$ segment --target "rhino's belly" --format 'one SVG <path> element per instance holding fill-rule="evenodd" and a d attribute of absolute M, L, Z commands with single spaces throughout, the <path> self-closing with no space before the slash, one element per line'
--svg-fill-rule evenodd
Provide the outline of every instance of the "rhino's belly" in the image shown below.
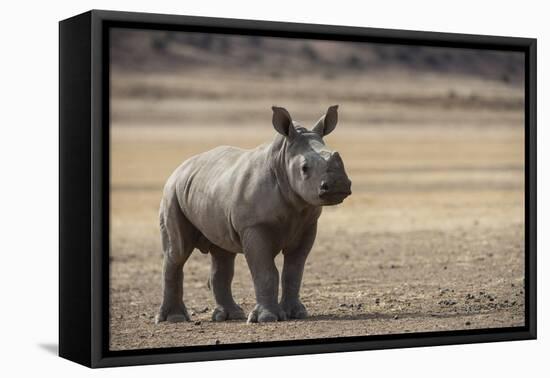
<path fill-rule="evenodd" d="M 182 207 L 184 213 L 188 219 L 202 234 L 209 242 L 228 251 L 235 253 L 242 253 L 242 248 L 239 236 L 232 226 L 226 205 L 220 199 L 210 195 L 201 190 L 195 195 L 188 196 L 183 202 Z"/>
<path fill-rule="evenodd" d="M 213 244 L 227 251 L 235 253 L 242 253 L 242 247 L 236 234 L 231 228 L 228 224 L 210 224 L 197 227 L 208 241 Z"/>

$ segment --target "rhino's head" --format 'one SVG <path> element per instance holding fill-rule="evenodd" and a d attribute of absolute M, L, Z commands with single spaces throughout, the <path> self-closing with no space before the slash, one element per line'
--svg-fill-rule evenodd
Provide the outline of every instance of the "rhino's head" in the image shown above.
<path fill-rule="evenodd" d="M 345 171 L 344 164 L 338 152 L 332 150 L 325 144 L 323 137 L 334 130 L 338 121 L 337 105 L 330 107 L 314 126 L 311 131 L 294 122 L 286 109 L 273 106 L 273 125 L 276 131 L 286 139 L 285 147 L 284 162 L 288 182 L 293 191 L 309 204 L 316 206 L 335 205 L 340 203 L 351 194 L 351 182 Z"/>

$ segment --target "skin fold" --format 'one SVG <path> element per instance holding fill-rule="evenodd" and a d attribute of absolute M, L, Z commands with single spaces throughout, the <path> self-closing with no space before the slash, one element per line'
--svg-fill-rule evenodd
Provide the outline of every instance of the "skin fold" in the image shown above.
<path fill-rule="evenodd" d="M 195 248 L 210 254 L 212 263 L 209 281 L 216 304 L 212 317 L 214 321 L 245 319 L 245 313 L 234 301 L 231 290 L 236 254 L 244 254 L 252 276 L 256 298 L 256 306 L 248 316 L 248 322 L 264 322 L 307 317 L 307 310 L 300 300 L 299 293 L 306 259 L 315 241 L 318 220 L 324 206 L 339 204 L 351 193 L 351 184 L 339 154 L 329 149 L 322 138 L 333 131 L 337 122 L 337 106 L 331 106 L 310 131 L 294 122 L 286 109 L 273 106 L 273 125 L 278 134 L 273 141 L 251 150 L 222 146 L 192 157 L 181 164 L 167 180 L 160 206 L 160 228 L 163 253 L 163 298 L 156 320 L 174 322 L 190 320 L 183 298 L 183 266 Z M 281 278 L 273 260 L 281 251 L 284 256 Z M 279 301 L 279 282 L 283 290 Z"/>

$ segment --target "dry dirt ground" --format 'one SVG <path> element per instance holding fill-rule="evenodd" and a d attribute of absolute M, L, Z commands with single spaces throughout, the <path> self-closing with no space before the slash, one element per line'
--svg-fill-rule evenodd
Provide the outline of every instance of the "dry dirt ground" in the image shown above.
<path fill-rule="evenodd" d="M 231 109 L 224 110 L 229 121 L 224 123 L 221 109 L 209 97 L 181 101 L 183 110 L 169 104 L 173 99 L 148 100 L 124 95 L 133 78 L 113 82 L 114 93 L 111 153 L 112 181 L 111 185 L 110 344 L 111 350 L 234 343 L 516 326 L 524 325 L 524 180 L 522 115 L 513 102 L 520 90 L 473 83 L 483 107 L 464 100 L 474 95 L 460 90 L 465 81 L 446 82 L 434 88 L 453 88 L 430 96 L 441 101 L 433 105 L 406 102 L 407 98 L 376 99 L 367 112 L 368 124 L 362 122 L 360 99 L 336 99 L 341 105 L 341 123 L 325 142 L 341 153 L 353 185 L 353 195 L 341 205 L 323 210 L 317 240 L 306 264 L 301 298 L 310 313 L 309 319 L 268 324 L 247 324 L 243 321 L 216 323 L 209 321 L 214 302 L 206 285 L 210 258 L 196 251 L 185 265 L 184 298 L 193 322 L 155 325 L 153 319 L 161 300 L 161 254 L 157 216 L 163 183 L 174 168 L 191 155 L 224 143 L 250 148 L 274 138 L 267 98 L 252 96 L 241 105 L 255 110 L 265 104 L 262 122 L 252 124 L 231 116 Z M 243 256 L 238 256 L 233 290 L 236 301 L 248 312 L 255 306 L 251 278 Z M 314 101 L 313 111 L 302 111 L 298 119 L 314 121 L 324 108 Z M 201 116 L 210 104 L 213 122 L 207 124 Z M 188 109 L 190 122 L 178 121 Z M 308 109 L 309 103 L 298 103 L 297 109 Z"/>

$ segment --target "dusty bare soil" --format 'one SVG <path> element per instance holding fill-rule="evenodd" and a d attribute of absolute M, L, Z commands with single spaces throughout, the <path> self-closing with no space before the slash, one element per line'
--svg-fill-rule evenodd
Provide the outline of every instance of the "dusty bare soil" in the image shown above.
<path fill-rule="evenodd" d="M 250 122 L 241 114 L 232 119 L 231 104 L 204 98 L 181 101 L 181 108 L 171 99 L 146 100 L 121 95 L 114 100 L 111 153 L 112 179 L 111 196 L 110 347 L 114 350 L 399 333 L 518 326 L 524 325 L 524 188 L 522 109 L 507 102 L 516 99 L 521 89 L 495 87 L 486 83 L 445 82 L 435 85 L 427 79 L 442 101 L 434 105 L 387 98 L 361 108 L 362 99 L 341 100 L 341 124 L 325 141 L 341 153 L 353 185 L 353 195 L 341 205 L 324 209 L 316 241 L 305 270 L 301 297 L 311 316 L 305 320 L 253 325 L 240 321 L 217 323 L 209 321 L 214 302 L 206 285 L 210 258 L 196 251 L 185 266 L 184 299 L 194 321 L 187 323 L 155 325 L 153 319 L 161 300 L 161 254 L 157 217 L 162 187 L 170 172 L 187 157 L 224 143 L 249 148 L 272 139 L 274 132 L 270 125 L 269 96 L 245 99 L 233 109 L 250 109 Z M 236 301 L 248 312 L 255 305 L 252 284 L 243 256 L 238 256 L 233 290 Z M 294 100 L 300 119 L 313 121 L 326 106 L 325 99 L 299 102 L 300 95 L 278 97 L 292 112 Z M 454 101 L 473 94 L 478 98 L 494 99 L 481 106 Z M 135 78 L 127 77 L 113 83 L 115 94 L 130 85 Z M 255 112 L 265 104 L 264 121 L 256 123 Z M 386 92 L 404 93 L 390 83 Z M 254 92 L 255 82 L 240 91 Z M 213 122 L 206 123 L 208 108 Z M 420 88 L 410 83 L 406 88 Z"/>

